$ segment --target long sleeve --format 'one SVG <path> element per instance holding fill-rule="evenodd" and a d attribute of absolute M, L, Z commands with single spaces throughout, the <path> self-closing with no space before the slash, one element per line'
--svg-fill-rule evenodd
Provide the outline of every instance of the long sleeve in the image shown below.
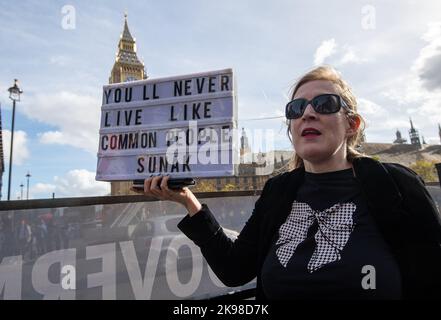
<path fill-rule="evenodd" d="M 392 171 L 395 179 L 400 187 L 403 199 L 403 208 L 407 213 L 404 224 L 401 228 L 406 231 L 403 237 L 407 247 L 406 254 L 401 255 L 406 261 L 406 269 L 402 271 L 410 276 L 413 280 L 408 288 L 409 297 L 419 299 L 424 298 L 437 299 L 441 299 L 441 219 L 437 208 L 431 196 L 425 187 L 424 182 L 418 175 L 403 166 L 399 166 L 407 174 L 398 174 Z"/>
<path fill-rule="evenodd" d="M 425 186 L 424 181 L 415 173 L 406 167 L 396 164 L 395 166 L 401 169 L 401 172 L 405 171 L 405 174 L 398 174 L 392 170 L 392 173 L 400 188 L 403 199 L 403 208 L 404 208 L 411 213 L 414 226 L 418 226 L 423 238 L 430 238 L 431 240 L 439 245 L 441 244 L 441 218 L 435 203 Z"/>
<path fill-rule="evenodd" d="M 191 217 L 187 215 L 178 225 L 179 229 L 200 247 L 203 255 L 212 269 L 218 277 L 225 285 L 233 287 L 243 285 L 247 283 L 256 277 L 258 272 L 258 250 L 259 238 L 262 232 L 262 216 L 265 210 L 265 198 L 269 191 L 270 179 L 265 186 L 261 196 L 257 201 L 251 216 L 240 233 L 236 240 L 229 238 L 216 220 L 208 207 L 204 204 L 201 211 Z"/>

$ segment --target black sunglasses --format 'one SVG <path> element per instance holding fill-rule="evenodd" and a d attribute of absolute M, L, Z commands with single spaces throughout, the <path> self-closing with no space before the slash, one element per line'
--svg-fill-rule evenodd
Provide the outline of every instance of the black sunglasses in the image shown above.
<path fill-rule="evenodd" d="M 308 104 L 311 104 L 315 112 L 322 114 L 330 114 L 338 112 L 342 107 L 349 111 L 351 111 L 345 102 L 339 95 L 333 94 L 322 94 L 317 96 L 310 100 L 302 98 L 292 100 L 286 105 L 286 109 L 285 113 L 287 119 L 295 119 L 300 118 L 303 114 Z"/>

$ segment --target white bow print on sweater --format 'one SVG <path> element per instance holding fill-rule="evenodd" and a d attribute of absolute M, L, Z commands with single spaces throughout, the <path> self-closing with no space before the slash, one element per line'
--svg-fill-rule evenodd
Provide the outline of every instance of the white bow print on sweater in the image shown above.
<path fill-rule="evenodd" d="M 306 239 L 308 230 L 315 220 L 318 222 L 318 229 L 315 235 L 316 247 L 308 264 L 307 269 L 311 273 L 317 270 L 326 264 L 342 259 L 340 253 L 346 244 L 354 227 L 352 216 L 357 206 L 353 203 L 337 204 L 323 211 L 314 211 L 308 204 L 294 201 L 291 212 L 286 221 L 279 229 L 279 238 L 275 245 L 281 245 L 276 249 L 276 254 L 281 264 L 286 267 L 288 262 L 294 253 L 298 245 Z"/>

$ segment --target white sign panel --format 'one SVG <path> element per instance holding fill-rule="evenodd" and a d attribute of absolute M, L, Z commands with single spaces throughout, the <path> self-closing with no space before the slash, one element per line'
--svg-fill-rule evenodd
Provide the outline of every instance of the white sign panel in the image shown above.
<path fill-rule="evenodd" d="M 106 85 L 103 89 L 98 157 L 96 180 L 106 181 L 143 179 L 157 173 L 169 174 L 173 177 L 210 177 L 234 175 L 237 163 L 238 149 L 236 145 L 237 109 L 236 104 L 235 87 L 232 68 L 202 73 Z"/>

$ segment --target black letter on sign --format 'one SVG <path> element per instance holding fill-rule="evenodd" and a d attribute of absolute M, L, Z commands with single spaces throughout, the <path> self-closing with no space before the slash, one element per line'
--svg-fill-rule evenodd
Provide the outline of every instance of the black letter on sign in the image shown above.
<path fill-rule="evenodd" d="M 170 111 L 170 121 L 177 121 L 176 117 L 175 119 L 174 116 L 174 107 L 172 104 Z"/>
<path fill-rule="evenodd" d="M 139 166 L 137 170 L 138 173 L 140 173 L 144 172 L 144 167 L 142 162 L 144 161 L 144 157 L 140 157 L 139 159 L 138 157 L 138 166 Z"/>
<path fill-rule="evenodd" d="M 115 103 L 119 103 L 121 100 L 121 89 L 119 88 L 118 87 L 115 91 L 114 97 L 114 101 Z"/>
<path fill-rule="evenodd" d="M 154 173 L 156 168 L 156 157 L 149 157 L 149 162 L 148 167 L 149 173 Z M 152 160 L 153 158 L 153 162 Z"/>
<path fill-rule="evenodd" d="M 189 166 L 189 164 L 190 156 L 188 155 L 186 160 L 185 162 L 187 163 L 183 164 L 183 172 L 188 171 L 186 170 L 191 171 L 190 167 Z"/>
<path fill-rule="evenodd" d="M 110 125 L 110 123 L 108 121 L 108 114 L 110 113 L 106 112 L 105 117 L 105 127 L 109 127 Z"/>
<path fill-rule="evenodd" d="M 111 90 L 105 91 L 105 95 L 106 103 L 107 104 L 109 103 L 109 99 L 112 89 L 109 89 Z"/>
<path fill-rule="evenodd" d="M 175 81 L 174 84 L 174 96 L 178 96 L 177 95 L 181 96 L 182 94 L 182 81 Z"/>
<path fill-rule="evenodd" d="M 159 162 L 160 160 L 159 171 L 160 172 L 167 172 L 168 166 L 168 162 L 166 157 L 160 157 Z"/>
<path fill-rule="evenodd" d="M 124 110 L 125 120 L 125 125 L 128 125 L 126 126 L 130 125 L 131 121 L 132 114 L 132 110 Z"/>
<path fill-rule="evenodd" d="M 189 80 L 185 80 L 185 95 L 191 95 L 190 88 L 191 90 L 191 79 L 187 79 Z"/>
<path fill-rule="evenodd" d="M 104 136 L 102 137 L 101 146 L 102 150 L 107 150 L 108 148 L 108 136 Z"/>
<path fill-rule="evenodd" d="M 203 90 L 203 89 L 205 78 L 197 78 L 196 80 L 197 86 L 197 90 L 198 94 L 201 94 Z"/>
<path fill-rule="evenodd" d="M 143 87 L 143 100 L 149 100 L 149 97 L 147 95 L 147 87 L 145 84 Z"/>
<path fill-rule="evenodd" d="M 157 99 L 160 97 L 156 95 L 156 84 L 153 84 L 153 99 Z"/>
<path fill-rule="evenodd" d="M 211 104 L 211 102 L 205 102 L 204 105 L 204 118 L 211 118 L 210 111 L 210 107 L 209 107 Z"/>
<path fill-rule="evenodd" d="M 216 91 L 213 89 L 214 85 L 215 85 L 214 80 L 216 80 L 216 77 L 213 77 L 213 76 L 209 78 L 209 92 L 211 93 Z"/>
<path fill-rule="evenodd" d="M 136 113 L 135 125 L 139 125 L 143 124 L 141 122 L 141 115 L 142 109 L 138 109 L 137 108 Z"/>
<path fill-rule="evenodd" d="M 229 87 L 228 82 L 229 84 L 229 76 L 225 75 L 222 75 L 221 78 L 221 91 L 225 91 L 224 90 L 228 91 L 230 90 Z"/>
<path fill-rule="evenodd" d="M 131 87 L 129 88 L 126 87 L 125 90 L 125 102 L 130 102 L 132 99 L 132 89 Z"/>
<path fill-rule="evenodd" d="M 117 110 L 117 126 L 121 125 L 120 124 L 120 111 L 121 113 L 120 109 L 118 112 Z"/>
<path fill-rule="evenodd" d="M 200 102 L 198 103 L 193 103 L 193 108 L 192 119 L 200 119 L 199 112 L 198 114 L 200 106 Z"/>
<path fill-rule="evenodd" d="M 171 171 L 169 172 L 174 172 L 176 169 L 176 172 L 179 172 L 179 164 L 177 160 L 171 167 Z"/>

